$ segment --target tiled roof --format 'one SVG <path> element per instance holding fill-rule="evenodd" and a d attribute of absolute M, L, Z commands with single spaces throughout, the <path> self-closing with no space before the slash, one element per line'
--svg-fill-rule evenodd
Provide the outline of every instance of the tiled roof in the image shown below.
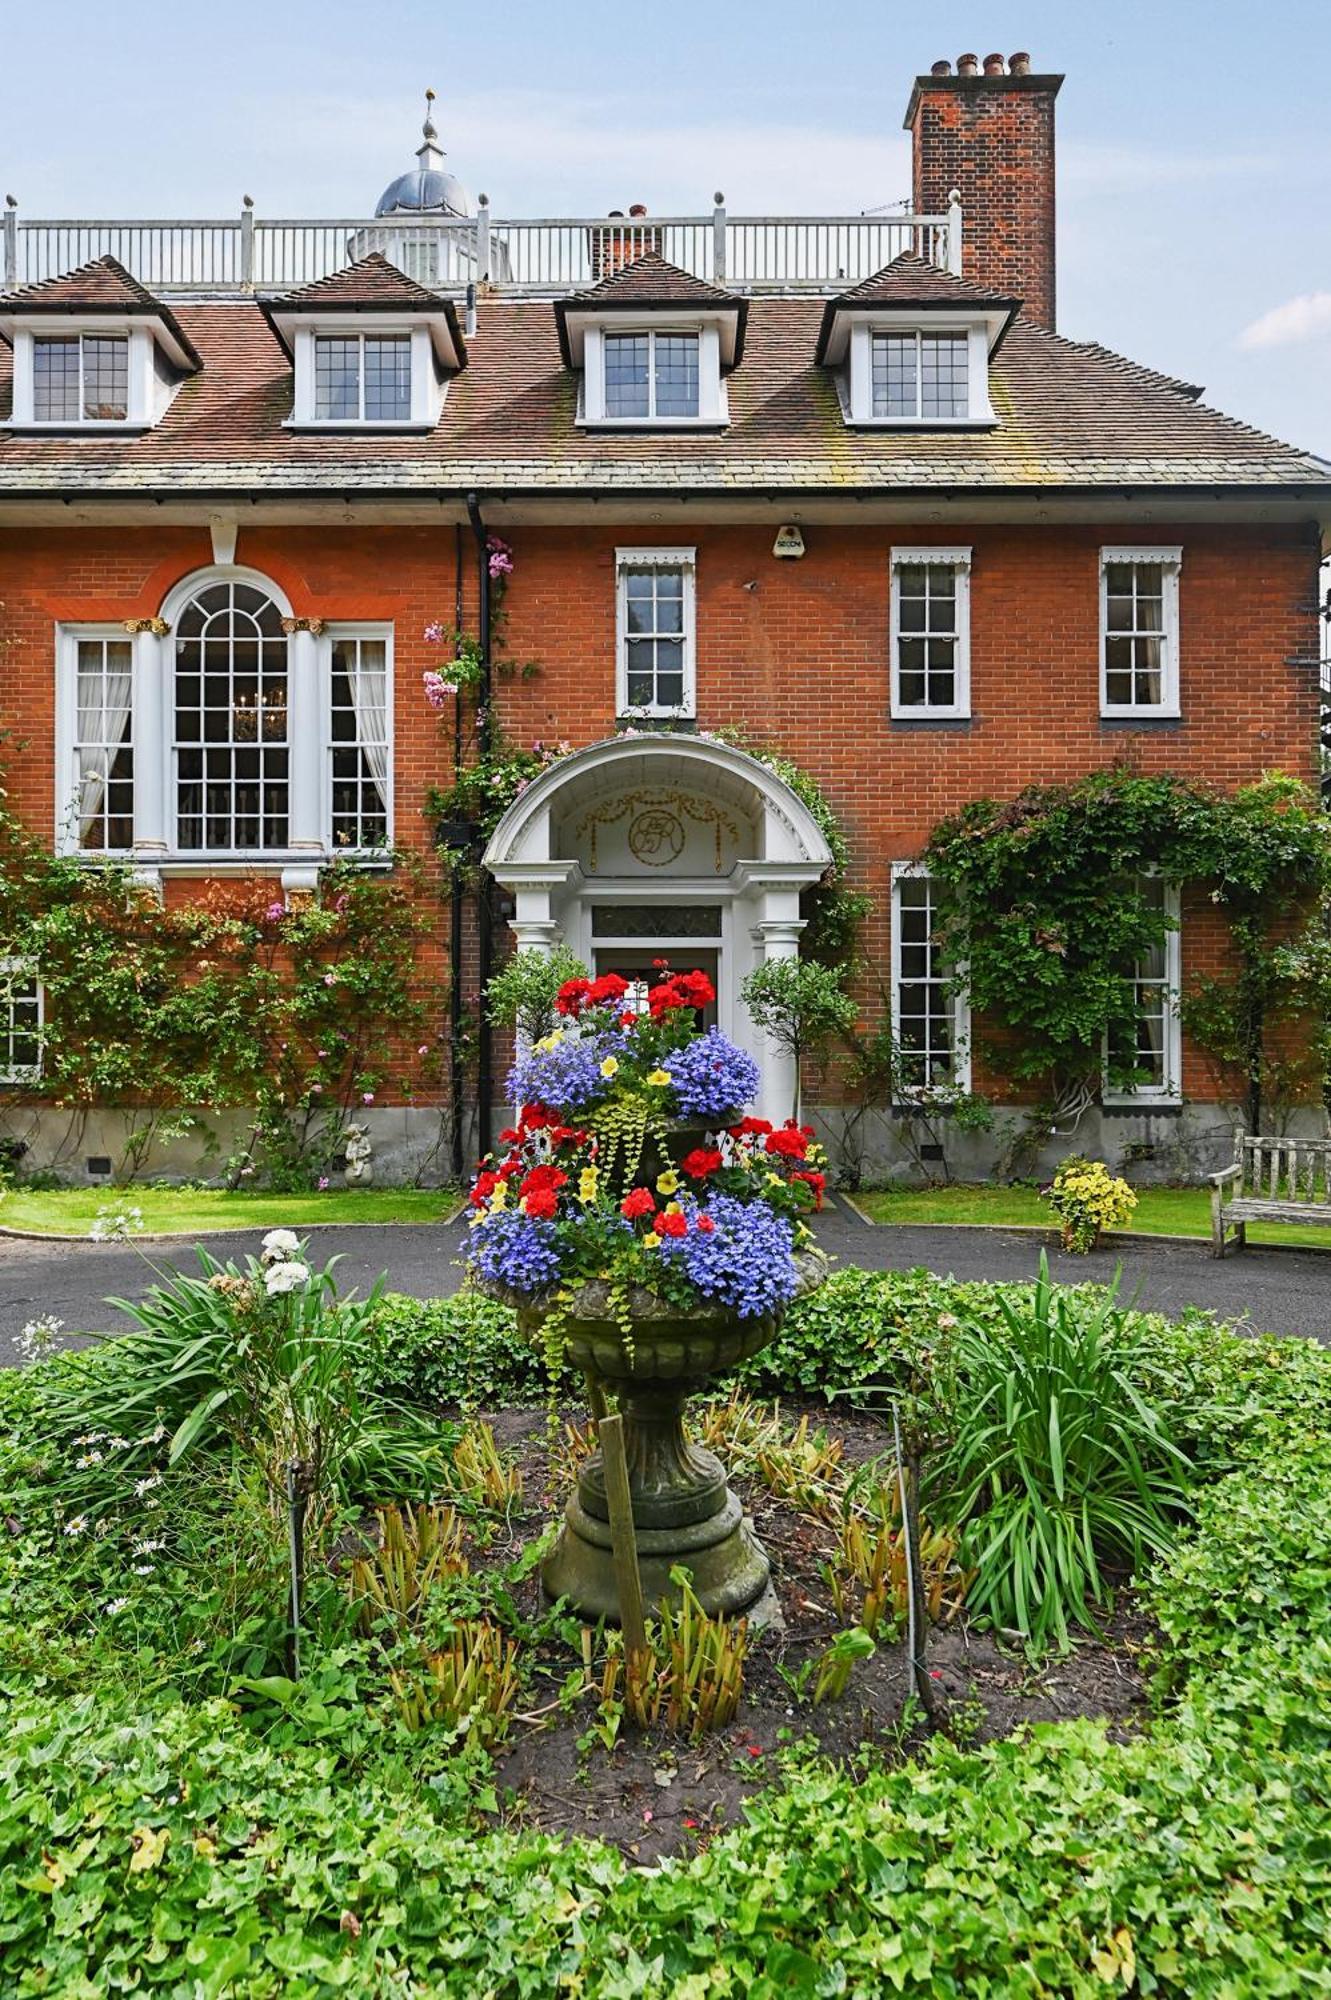
<path fill-rule="evenodd" d="M 308 435 L 282 427 L 292 404 L 291 368 L 257 304 L 245 301 L 178 307 L 179 321 L 204 358 L 204 371 L 185 382 L 157 428 L 137 436 L 0 434 L 0 494 L 257 493 L 536 493 L 563 496 L 662 491 L 737 497 L 756 492 L 905 495 L 942 489 L 998 492 L 1085 489 L 1319 488 L 1319 504 L 1331 498 L 1331 465 L 1189 399 L 1173 382 L 1116 356 L 1060 338 L 1018 315 L 991 372 L 992 398 L 999 420 L 991 430 L 847 430 L 832 375 L 813 361 L 823 301 L 775 296 L 751 300 L 746 361 L 729 379 L 730 424 L 723 432 L 603 433 L 576 424 L 577 380 L 563 365 L 549 303 L 483 297 L 468 372 L 452 379 L 438 425 L 425 436 Z"/>
<path fill-rule="evenodd" d="M 430 313 L 444 319 L 458 368 L 467 367 L 467 351 L 457 311 L 451 300 L 424 287 L 391 264 L 380 252 L 373 252 L 335 272 L 294 291 L 260 300 L 260 308 L 288 357 L 292 351 L 282 322 L 290 315 L 329 313 Z"/>
<path fill-rule="evenodd" d="M 0 318 L 53 313 L 76 315 L 81 313 L 129 317 L 155 317 L 171 332 L 192 367 L 203 366 L 199 356 L 175 314 L 139 282 L 113 256 L 105 255 L 67 273 L 0 295 Z"/>
<path fill-rule="evenodd" d="M 587 289 L 556 300 L 555 311 L 561 354 L 566 366 L 572 366 L 573 355 L 568 326 L 570 314 L 676 307 L 727 315 L 734 324 L 734 357 L 727 365 L 738 366 L 743 356 L 749 302 L 726 292 L 668 262 L 655 251 L 646 250 Z"/>
<path fill-rule="evenodd" d="M 273 309 L 285 312 L 311 312 L 329 309 L 406 309 L 416 311 L 451 311 L 451 302 L 424 287 L 394 266 L 380 252 L 373 252 L 338 271 L 298 289 L 269 299 Z"/>
<path fill-rule="evenodd" d="M 1017 298 L 1001 295 L 945 271 L 910 252 L 903 252 L 891 263 L 849 291 L 829 300 L 824 307 L 815 356 L 821 362 L 826 358 L 838 316 L 844 311 L 859 311 L 873 307 L 937 311 L 941 309 L 969 310 L 973 315 L 982 311 L 1004 315 L 1002 327 L 991 344 L 991 352 L 997 350 L 1022 302 Z"/>
<path fill-rule="evenodd" d="M 668 262 L 654 250 L 644 250 L 588 289 L 569 295 L 562 303 L 571 307 L 586 305 L 595 308 L 663 304 L 736 309 L 741 301 L 726 292 Z"/>

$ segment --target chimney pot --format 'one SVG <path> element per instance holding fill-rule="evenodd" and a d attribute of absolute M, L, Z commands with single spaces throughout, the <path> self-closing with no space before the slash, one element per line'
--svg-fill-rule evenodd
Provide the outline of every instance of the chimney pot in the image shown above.
<path fill-rule="evenodd" d="M 931 74 L 936 77 L 947 76 L 951 74 L 951 63 L 947 60 L 938 60 L 931 65 Z"/>
<path fill-rule="evenodd" d="M 636 203 L 631 205 L 629 212 L 630 216 L 636 218 L 645 217 L 648 212 L 647 206 L 642 203 Z"/>
<path fill-rule="evenodd" d="M 1025 75 L 1030 73 L 1030 56 L 1028 52 L 1017 52 L 1009 57 L 1009 70 L 1012 75 Z"/>
<path fill-rule="evenodd" d="M 1000 75 L 1004 74 L 1005 66 L 1004 59 L 1001 53 L 991 53 L 984 58 L 983 67 L 984 74 L 988 76 Z"/>
<path fill-rule="evenodd" d="M 957 75 L 972 76 L 978 74 L 979 68 L 978 57 L 973 53 L 967 53 L 960 56 L 957 61 Z"/>

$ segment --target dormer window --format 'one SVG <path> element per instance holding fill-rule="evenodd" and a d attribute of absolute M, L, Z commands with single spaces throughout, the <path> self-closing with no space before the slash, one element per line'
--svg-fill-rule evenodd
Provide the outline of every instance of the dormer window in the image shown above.
<path fill-rule="evenodd" d="M 555 309 L 565 364 L 581 373 L 577 421 L 587 427 L 661 429 L 719 426 L 730 421 L 725 377 L 741 359 L 746 304 L 664 261 L 653 249 L 636 255 L 589 290 L 558 301 Z"/>
<path fill-rule="evenodd" d="M 655 418 L 684 419 L 699 417 L 700 333 L 645 331 L 619 334 L 603 334 L 604 414 L 607 419 Z"/>
<path fill-rule="evenodd" d="M 33 414 L 35 422 L 125 421 L 128 416 L 129 336 L 81 334 L 70 337 L 34 336 L 32 343 Z"/>
<path fill-rule="evenodd" d="M 318 421 L 405 422 L 412 415 L 412 363 L 410 335 L 373 336 L 357 335 L 314 335 L 314 416 Z"/>
<path fill-rule="evenodd" d="M 347 429 L 422 431 L 432 429 L 440 417 L 450 377 L 466 365 L 466 352 L 455 308 L 374 253 L 341 271 L 263 306 L 269 324 L 293 361 L 294 393 L 288 427 L 314 430 Z"/>
<path fill-rule="evenodd" d="M 143 430 L 155 424 L 168 408 L 185 377 L 202 367 L 198 354 L 173 315 L 112 258 L 106 256 L 61 277 L 35 284 L 0 301 L 0 331 L 13 345 L 13 411 L 7 427 L 16 430 Z"/>
<path fill-rule="evenodd" d="M 1019 301 L 995 296 L 906 252 L 872 279 L 827 303 L 815 359 L 834 371 L 845 420 L 852 426 L 938 428 L 995 423 L 989 392 L 989 365 L 1017 310 Z"/>

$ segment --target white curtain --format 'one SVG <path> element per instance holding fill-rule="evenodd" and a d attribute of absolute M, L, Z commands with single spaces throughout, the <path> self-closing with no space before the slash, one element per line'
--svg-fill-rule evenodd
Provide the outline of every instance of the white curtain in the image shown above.
<path fill-rule="evenodd" d="M 355 649 L 354 658 L 348 661 L 348 679 L 356 722 L 359 745 L 377 789 L 385 815 L 388 808 L 387 666 L 386 647 L 383 641 L 361 640 Z"/>
<path fill-rule="evenodd" d="M 111 768 L 125 740 L 132 700 L 132 648 L 127 644 L 112 643 L 96 647 L 95 662 L 89 670 L 79 665 L 77 703 L 77 745 L 79 790 L 80 846 L 101 846 L 97 831 Z"/>

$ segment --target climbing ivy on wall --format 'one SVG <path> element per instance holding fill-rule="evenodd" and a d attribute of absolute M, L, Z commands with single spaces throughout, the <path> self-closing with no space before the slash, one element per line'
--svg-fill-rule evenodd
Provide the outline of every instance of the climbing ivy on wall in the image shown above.
<path fill-rule="evenodd" d="M 1331 890 L 1331 823 L 1314 795 L 1296 780 L 1274 773 L 1232 795 L 1167 775 L 1143 776 L 1117 766 L 1064 785 L 1031 787 L 1009 802 L 981 799 L 935 827 L 924 860 L 948 894 L 941 932 L 950 959 L 966 966 L 966 983 L 987 1065 L 1014 1085 L 1042 1093 L 1041 1116 L 1076 1117 L 1099 1092 L 1104 1041 L 1132 1040 L 1136 1002 L 1128 969 L 1166 935 L 1170 922 L 1142 886 L 1148 875 L 1208 894 L 1229 928 L 1235 971 L 1194 983 L 1185 1005 L 1185 1022 L 1220 1070 L 1240 1071 L 1254 1123 L 1261 1117 L 1263 1082 L 1280 1060 L 1282 1089 L 1314 1090 L 1322 1057 L 1308 948 L 1326 928 L 1321 903 Z M 1292 1071 L 1279 1032 L 1298 1013 L 1305 1017 L 1293 1040 L 1302 1050 Z"/>
<path fill-rule="evenodd" d="M 272 878 L 210 884 L 200 897 L 163 906 L 126 865 L 54 854 L 18 818 L 0 781 L 0 956 L 35 968 L 45 992 L 43 1073 L 23 1091 L 5 1093 L 11 1107 L 33 1099 L 71 1112 L 71 1125 L 95 1106 L 125 1113 L 125 1172 L 146 1163 L 156 1142 L 190 1130 L 207 1143 L 206 1113 L 242 1111 L 245 1134 L 228 1166 L 230 1177 L 307 1182 L 335 1152 L 345 1124 L 390 1086 L 398 1097 L 428 1086 L 435 1076 L 442 976 L 422 972 L 419 951 L 433 924 L 419 863 L 395 854 L 390 873 L 336 862 L 324 872 L 317 895 L 285 903 Z"/>

